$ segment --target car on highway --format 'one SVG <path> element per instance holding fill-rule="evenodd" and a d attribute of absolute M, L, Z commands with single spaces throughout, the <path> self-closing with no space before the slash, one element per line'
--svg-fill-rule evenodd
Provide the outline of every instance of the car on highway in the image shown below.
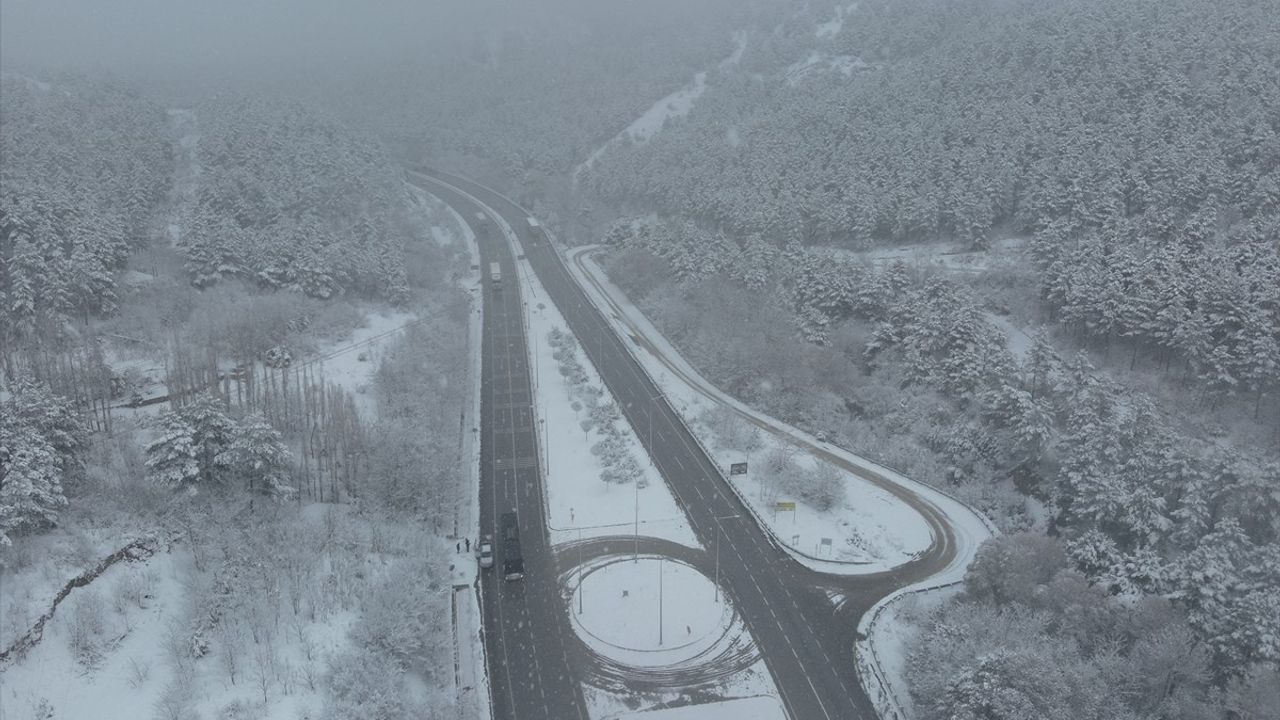
<path fill-rule="evenodd" d="M 492 568 L 494 561 L 493 548 L 491 543 L 487 542 L 483 542 L 479 544 L 478 557 L 479 566 L 485 569 Z"/>

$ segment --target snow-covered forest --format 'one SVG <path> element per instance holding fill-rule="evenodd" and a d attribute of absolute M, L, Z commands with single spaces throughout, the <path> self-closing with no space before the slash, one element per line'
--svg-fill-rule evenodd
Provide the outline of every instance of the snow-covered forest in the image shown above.
<path fill-rule="evenodd" d="M 309 717 L 398 716 L 456 706 L 447 620 L 451 594 L 443 536 L 453 532 L 462 484 L 458 412 L 468 403 L 467 300 L 456 284 L 469 262 L 461 227 L 441 207 L 409 192 L 383 144 L 302 104 L 250 96 L 211 99 L 170 111 L 139 89 L 85 75 L 30 76 L 5 72 L 0 117 L 3 193 L 0 197 L 0 356 L 0 664 L 5 718 L 126 717 L 131 705 L 164 718 L 297 712 Z"/>
<path fill-rule="evenodd" d="M 646 142 L 613 145 L 581 178 L 603 200 L 646 214 L 617 221 L 604 236 L 611 274 L 704 372 L 739 397 L 917 477 L 959 492 L 1013 534 L 991 544 L 956 602 L 920 612 L 907 675 L 920 717 L 1265 717 L 1277 706 L 1280 521 L 1280 207 L 1274 202 L 1280 109 L 1280 24 L 1264 3 L 1063 3 L 863 3 L 823 33 L 805 12 L 750 38 L 739 66 L 712 72 L 693 110 Z"/>

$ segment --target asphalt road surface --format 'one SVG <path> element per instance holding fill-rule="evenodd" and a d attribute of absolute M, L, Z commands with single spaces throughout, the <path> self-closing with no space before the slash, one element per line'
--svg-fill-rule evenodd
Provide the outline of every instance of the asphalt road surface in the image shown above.
<path fill-rule="evenodd" d="M 771 544 L 679 418 L 572 277 L 549 241 L 531 233 L 523 210 L 499 194 L 461 178 L 432 172 L 434 176 L 467 192 L 498 213 L 518 232 L 531 266 L 613 394 L 689 518 L 690 524 L 705 548 L 721 542 L 721 581 L 762 651 L 788 714 L 797 720 L 875 719 L 877 715 L 857 680 L 852 657 L 852 637 L 845 632 L 834 632 L 834 607 L 821 587 L 794 581 L 804 575 L 797 564 Z"/>
<path fill-rule="evenodd" d="M 481 591 L 484 631 L 494 717 L 526 720 L 586 720 L 588 716 L 578 676 L 570 661 L 572 631 L 562 597 L 547 532 L 528 357 L 518 276 L 508 243 L 491 223 L 480 224 L 474 217 L 481 209 L 461 194 L 415 176 L 410 178 L 457 210 L 476 233 L 484 276 L 480 432 L 481 534 L 494 537 L 494 568 L 481 571 Z M 504 548 L 496 530 L 501 513 L 517 511 L 525 570 L 524 579 L 510 582 L 503 580 Z M 500 264 L 500 284 L 491 283 L 488 270 L 492 261 Z"/>

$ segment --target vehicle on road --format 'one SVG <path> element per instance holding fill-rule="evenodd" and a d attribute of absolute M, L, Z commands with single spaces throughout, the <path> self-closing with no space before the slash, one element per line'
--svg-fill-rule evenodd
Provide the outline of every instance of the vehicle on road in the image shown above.
<path fill-rule="evenodd" d="M 492 543 L 487 542 L 483 542 L 479 544 L 478 557 L 479 566 L 485 569 L 492 568 L 494 560 Z"/>
<path fill-rule="evenodd" d="M 520 547 L 519 536 L 518 518 L 515 512 L 507 512 L 502 515 L 500 524 L 503 543 L 503 571 L 505 580 L 512 581 L 521 579 L 524 574 L 523 560 Z"/>
<path fill-rule="evenodd" d="M 537 219 L 531 216 L 527 217 L 527 222 L 531 237 L 533 242 L 536 244 L 542 231 L 542 227 Z"/>
<path fill-rule="evenodd" d="M 501 274 L 500 265 L 497 261 L 490 263 L 490 277 L 492 285 L 496 288 L 501 288 Z"/>

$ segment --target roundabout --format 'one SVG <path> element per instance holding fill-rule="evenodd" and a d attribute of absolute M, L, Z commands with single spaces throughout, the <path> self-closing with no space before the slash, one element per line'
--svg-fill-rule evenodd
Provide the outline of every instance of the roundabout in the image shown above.
<path fill-rule="evenodd" d="M 726 598 L 719 596 L 713 583 L 698 570 L 684 563 L 659 556 L 645 556 L 634 558 L 611 558 L 589 568 L 581 568 L 581 578 L 575 575 L 570 610 L 571 621 L 582 640 L 601 653 L 638 666 L 661 666 L 689 660 L 713 645 L 726 628 L 731 626 L 734 614 Z"/>
<path fill-rule="evenodd" d="M 761 656 L 731 600 L 713 583 L 714 566 L 704 551 L 654 538 L 598 538 L 557 547 L 562 594 L 574 633 L 572 641 L 584 657 L 588 683 L 607 689 L 637 691 L 696 686 L 717 682 L 754 665 Z"/>

